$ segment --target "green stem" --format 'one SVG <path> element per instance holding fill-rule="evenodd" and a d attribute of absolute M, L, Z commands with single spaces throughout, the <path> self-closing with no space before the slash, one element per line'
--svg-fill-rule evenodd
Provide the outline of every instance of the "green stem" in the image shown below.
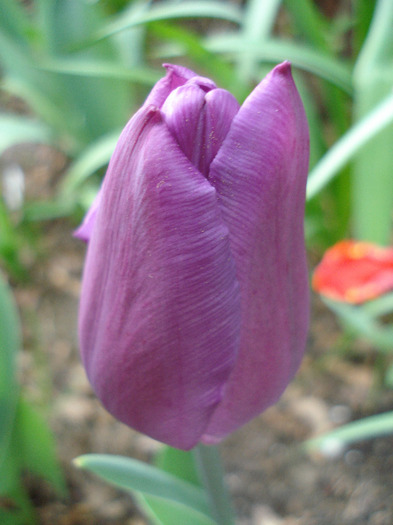
<path fill-rule="evenodd" d="M 209 499 L 213 516 L 218 525 L 234 525 L 234 514 L 229 495 L 224 482 L 224 473 L 218 449 L 216 446 L 210 446 L 198 445 L 193 451 L 197 467 Z"/>

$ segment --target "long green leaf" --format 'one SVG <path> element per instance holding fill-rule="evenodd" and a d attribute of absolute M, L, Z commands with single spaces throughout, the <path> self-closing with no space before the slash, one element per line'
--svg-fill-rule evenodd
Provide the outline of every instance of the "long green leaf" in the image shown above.
<path fill-rule="evenodd" d="M 253 80 L 257 70 L 258 54 L 257 52 L 258 48 L 263 47 L 265 41 L 270 37 L 280 4 L 282 0 L 266 0 L 262 2 L 259 0 L 248 0 L 245 6 L 245 9 L 242 26 L 240 33 L 240 38 L 245 42 L 250 42 L 251 46 L 245 46 L 248 50 L 239 57 L 237 67 L 237 76 L 247 81 Z"/>
<path fill-rule="evenodd" d="M 55 441 L 47 423 L 38 411 L 32 407 L 32 406 L 20 396 L 19 400 L 15 423 L 15 430 L 13 438 L 17 444 L 18 457 L 22 467 L 32 473 L 45 479 L 52 484 L 60 494 L 65 495 L 66 491 L 65 482 L 57 459 Z"/>
<path fill-rule="evenodd" d="M 356 238 L 367 240 L 381 244 L 389 244 L 391 239 L 393 206 L 393 179 L 392 175 L 393 155 L 393 122 L 365 145 L 355 159 L 353 166 L 353 178 L 352 182 L 353 192 L 352 210 L 354 233 Z M 393 79 L 393 3 L 389 0 L 379 0 L 376 5 L 375 11 L 367 38 L 363 46 L 354 70 L 355 103 L 354 108 L 354 116 L 357 120 L 362 118 L 387 96 L 392 93 Z"/>
<path fill-rule="evenodd" d="M 363 307 L 371 317 L 377 317 L 385 315 L 393 312 L 393 293 L 388 293 L 379 297 L 372 301 L 365 303 Z"/>
<path fill-rule="evenodd" d="M 199 513 L 195 513 L 190 517 L 190 508 L 170 501 L 155 497 L 138 494 L 137 500 L 147 516 L 157 525 L 183 525 L 184 523 L 191 522 L 196 525 L 209 525 L 213 523 L 211 519 Z M 156 455 L 154 463 L 159 469 L 177 477 L 179 479 L 193 484 L 198 487 L 202 487 L 197 472 L 193 454 L 177 449 L 165 445 Z"/>
<path fill-rule="evenodd" d="M 138 504 L 149 519 L 155 525 L 183 525 L 187 524 L 198 525 L 216 525 L 216 521 L 210 518 L 205 515 L 195 511 L 191 508 L 173 501 L 165 500 L 158 497 L 143 495 L 145 494 L 136 493 L 135 497 Z"/>
<path fill-rule="evenodd" d="M 338 173 L 353 156 L 357 154 L 368 141 L 393 121 L 393 94 L 384 99 L 378 106 L 350 129 L 340 140 L 335 143 L 312 171 L 309 176 L 307 188 L 307 198 L 311 199 Z"/>
<path fill-rule="evenodd" d="M 316 4 L 311 0 L 298 0 L 294 3 L 293 0 L 284 0 L 285 7 L 294 21 L 297 33 L 303 37 L 305 37 L 308 42 L 319 49 L 329 50 L 326 34 L 329 23 L 319 10 Z"/>
<path fill-rule="evenodd" d="M 92 77 L 125 80 L 144 85 L 151 86 L 160 78 L 160 74 L 155 70 L 146 66 L 143 67 L 127 68 L 119 64 L 113 63 L 113 61 L 105 61 L 84 59 L 66 58 L 56 58 L 43 61 L 38 67 L 39 70 L 66 75 L 85 77 Z"/>
<path fill-rule="evenodd" d="M 305 445 L 308 450 L 317 449 L 324 451 L 335 450 L 340 450 L 346 446 L 359 441 L 376 438 L 387 435 L 393 434 L 393 412 L 386 413 L 372 416 L 352 422 L 322 436 L 307 441 Z"/>
<path fill-rule="evenodd" d="M 16 357 L 21 348 L 21 328 L 18 313 L 10 289 L 6 283 L 0 272 L 0 473 L 2 469 L 2 465 L 12 431 L 15 415 L 19 388 L 15 377 Z"/>
<path fill-rule="evenodd" d="M 372 310 L 367 310 L 367 305 L 361 306 L 354 306 L 336 301 L 324 299 L 329 308 L 333 310 L 344 324 L 355 330 L 356 334 L 361 335 L 373 342 L 378 350 L 383 353 L 391 354 L 393 349 L 393 328 L 384 326 L 375 319 Z"/>
<path fill-rule="evenodd" d="M 21 6 L 19 3 L 12 0 L 2 0 L 0 12 L 0 29 L 3 33 L 7 33 L 10 37 L 16 38 L 23 42 L 31 30 L 31 28 L 26 11 Z"/>
<path fill-rule="evenodd" d="M 52 140 L 52 135 L 49 128 L 42 122 L 21 116 L 17 116 L 12 114 L 0 114 L 0 155 L 8 148 L 15 145 L 27 142 L 44 143 L 50 143 Z"/>
<path fill-rule="evenodd" d="M 82 183 L 99 169 L 105 166 L 109 161 L 114 150 L 120 134 L 120 130 L 116 130 L 116 131 L 97 140 L 80 155 L 69 168 L 64 177 L 62 185 L 61 192 L 64 196 L 68 196 L 74 192 Z"/>
<path fill-rule="evenodd" d="M 239 35 L 233 34 L 226 34 L 222 35 L 216 35 L 206 39 L 206 48 L 212 52 L 228 54 L 236 58 L 239 53 L 248 53 L 252 48 L 257 58 L 261 61 L 273 63 L 289 60 L 298 68 L 314 74 L 319 77 L 328 81 L 350 94 L 352 93 L 352 83 L 351 72 L 348 66 L 344 63 L 330 56 L 311 47 L 293 42 L 281 41 L 277 39 L 269 39 L 262 46 L 257 42 L 246 42 L 241 39 Z"/>
<path fill-rule="evenodd" d="M 203 491 L 197 487 L 163 471 L 147 464 L 133 459 L 119 456 L 111 455 L 88 454 L 75 458 L 74 463 L 79 467 L 84 468 L 98 475 L 108 481 L 123 489 L 140 492 L 144 494 L 158 497 L 178 503 L 187 506 L 204 515 L 210 518 L 210 509 L 205 495 Z"/>
<path fill-rule="evenodd" d="M 118 63 L 118 53 L 112 41 L 108 40 L 90 48 L 75 50 L 80 41 L 87 39 L 102 27 L 106 19 L 103 11 L 101 2 L 82 2 L 78 0 L 51 0 L 43 11 L 42 20 L 46 35 L 46 49 L 36 63 L 37 67 L 48 57 L 55 59 L 72 59 L 76 62 L 80 60 Z M 84 143 L 88 143 L 92 140 L 123 124 L 126 118 L 129 105 L 128 89 L 126 83 L 106 77 L 99 78 L 90 76 L 55 75 L 55 77 L 61 84 L 65 101 L 74 114 L 76 127 L 75 131 Z"/>
<path fill-rule="evenodd" d="M 149 10 L 143 12 L 139 11 L 127 11 L 117 17 L 97 32 L 95 36 L 99 39 L 105 38 L 116 33 L 132 27 L 150 22 L 164 20 L 182 18 L 216 18 L 225 20 L 240 24 L 242 20 L 242 11 L 234 5 L 217 1 L 202 0 L 198 1 L 190 1 L 179 3 L 164 1 L 152 6 Z"/>

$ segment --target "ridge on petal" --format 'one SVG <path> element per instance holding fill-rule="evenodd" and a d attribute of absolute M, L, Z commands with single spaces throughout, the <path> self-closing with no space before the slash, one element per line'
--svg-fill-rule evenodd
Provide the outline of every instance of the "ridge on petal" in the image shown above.
<path fill-rule="evenodd" d="M 119 420 L 154 438 L 179 448 L 189 449 L 198 442 L 223 394 L 224 387 L 236 360 L 240 334 L 240 293 L 233 260 L 229 246 L 229 232 L 222 220 L 215 189 L 184 156 L 162 118 L 159 110 L 149 112 L 143 107 L 126 128 L 113 155 L 103 186 L 101 199 L 92 236 L 89 243 L 82 288 L 80 316 L 80 338 L 82 358 L 90 381 L 105 407 Z"/>
<path fill-rule="evenodd" d="M 305 190 L 308 167 L 308 129 L 303 107 L 291 75 L 289 62 L 278 66 L 260 83 L 246 100 L 235 117 L 222 146 L 211 165 L 209 179 L 217 191 L 224 222 L 228 227 L 230 234 L 231 252 L 234 258 L 241 292 L 241 336 L 239 356 L 225 390 L 223 401 L 219 404 L 203 437 L 205 443 L 216 442 L 257 415 L 277 400 L 298 368 L 304 350 L 308 325 L 309 294 L 303 228 Z"/>

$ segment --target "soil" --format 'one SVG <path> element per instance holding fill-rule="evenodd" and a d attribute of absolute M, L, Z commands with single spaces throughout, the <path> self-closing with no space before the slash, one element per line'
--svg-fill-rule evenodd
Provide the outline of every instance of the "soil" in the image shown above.
<path fill-rule="evenodd" d="M 311 328 L 306 356 L 299 372 L 278 403 L 224 441 L 221 446 L 227 481 L 237 513 L 237 525 L 391 525 L 393 521 L 393 473 L 392 436 L 357 443 L 341 453 L 328 455 L 306 453 L 302 445 L 304 441 L 351 420 L 392 409 L 393 392 L 379 387 L 375 372 L 376 349 L 364 341 L 348 341 L 334 318 L 317 297 L 313 297 Z M 138 511 L 129 495 L 114 489 L 86 472 L 76 469 L 71 461 L 78 455 L 91 452 L 120 454 L 148 461 L 161 445 L 114 420 L 97 401 L 87 381 L 78 355 L 77 328 L 78 299 L 85 246 L 70 235 L 75 225 L 65 219 L 45 223 L 39 245 L 41 255 L 30 262 L 31 280 L 25 285 L 15 284 L 15 293 L 22 316 L 25 342 L 20 361 L 20 376 L 25 395 L 39 406 L 44 407 L 56 439 L 59 457 L 66 477 L 69 493 L 68 498 L 60 499 L 47 484 L 36 478 L 29 478 L 27 482 L 37 513 L 41 525 L 147 525 L 146 521 Z M 65 166 L 57 153 L 35 148 L 24 168 L 27 176 L 27 197 L 45 196 L 54 184 L 53 176 Z"/>

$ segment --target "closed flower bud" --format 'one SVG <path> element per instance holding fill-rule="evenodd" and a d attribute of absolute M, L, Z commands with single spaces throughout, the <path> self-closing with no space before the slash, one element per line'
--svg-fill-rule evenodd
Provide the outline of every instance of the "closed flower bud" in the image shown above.
<path fill-rule="evenodd" d="M 213 82 L 183 67 L 167 65 L 167 76 L 158 82 L 142 107 L 127 124 L 114 151 L 100 194 L 76 235 L 88 241 L 80 308 L 80 342 L 82 358 L 91 384 L 106 408 L 118 419 L 137 430 L 174 447 L 190 449 L 199 442 L 214 444 L 277 401 L 296 371 L 303 355 L 308 323 L 308 292 L 303 229 L 305 187 L 308 163 L 308 131 L 304 111 L 287 62 L 276 67 L 252 92 L 241 107 L 229 92 L 217 88 Z"/>

